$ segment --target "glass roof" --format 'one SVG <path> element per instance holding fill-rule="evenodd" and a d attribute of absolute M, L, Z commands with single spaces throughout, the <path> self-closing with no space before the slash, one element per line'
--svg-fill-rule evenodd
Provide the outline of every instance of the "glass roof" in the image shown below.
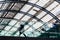
<path fill-rule="evenodd" d="M 0 0 L 0 36 L 10 36 L 23 37 L 37 37 L 41 35 L 42 33 L 46 33 L 44 32 L 50 30 L 51 27 L 52 29 L 54 25 L 52 24 L 55 23 L 57 20 L 60 24 L 60 4 L 59 0 L 19 0 L 15 1 L 17 0 L 14 1 L 10 0 L 12 1 L 8 0 Z M 41 30 L 43 29 L 46 31 Z"/>

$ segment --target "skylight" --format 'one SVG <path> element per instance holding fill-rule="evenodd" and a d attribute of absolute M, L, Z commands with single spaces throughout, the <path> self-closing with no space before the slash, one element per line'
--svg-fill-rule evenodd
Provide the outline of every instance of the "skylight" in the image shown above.
<path fill-rule="evenodd" d="M 11 25 L 13 25 L 18 21 L 14 20 L 10 20 L 12 21 L 8 24 Z"/>
<path fill-rule="evenodd" d="M 26 16 L 21 19 L 21 20 L 26 21 L 29 19 L 30 19 L 30 17 L 26 15 Z"/>
<path fill-rule="evenodd" d="M 16 15 L 14 18 L 19 19 L 24 15 L 19 13 L 17 14 Z"/>
<path fill-rule="evenodd" d="M 21 11 L 26 12 L 33 6 L 31 6 L 26 4 L 21 10 Z"/>
<path fill-rule="evenodd" d="M 14 36 L 18 37 L 16 36 L 20 37 L 18 36 L 23 37 L 27 37 L 25 36 L 30 37 L 37 37 L 41 35 L 43 34 L 41 33 L 44 33 L 52 28 L 53 28 L 54 24 L 53 26 L 53 23 L 58 22 L 60 22 L 60 5 L 58 1 L 54 0 L 28 0 L 28 1 L 25 5 L 25 2 L 21 2 L 23 3 L 17 1 L 17 2 L 12 1 L 14 2 L 10 3 L 10 2 L 5 3 L 7 2 L 2 2 L 5 0 L 0 0 L 1 1 L 2 1 L 0 5 L 0 36 Z M 24 0 L 22 0 L 22 1 L 23 1 Z M 25 1 L 26 1 L 27 0 L 25 0 Z M 21 27 L 21 25 L 22 25 L 22 26 Z M 22 29 L 19 29 L 20 28 Z"/>
<path fill-rule="evenodd" d="M 11 27 L 12 26 L 7 26 L 3 29 L 5 30 L 9 30 Z"/>
<path fill-rule="evenodd" d="M 41 19 L 43 22 L 47 22 L 53 18 L 54 17 L 49 16 L 51 15 L 46 15 L 45 17 Z"/>

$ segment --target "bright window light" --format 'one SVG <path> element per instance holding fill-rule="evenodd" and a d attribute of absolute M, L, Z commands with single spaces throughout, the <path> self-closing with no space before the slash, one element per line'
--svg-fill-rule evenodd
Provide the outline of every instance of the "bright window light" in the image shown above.
<path fill-rule="evenodd" d="M 18 29 L 14 27 L 9 31 L 16 31 Z"/>
<path fill-rule="evenodd" d="M 24 15 L 19 13 L 13 18 L 19 19 Z"/>
<path fill-rule="evenodd" d="M 26 34 L 25 32 L 26 36 L 30 37 L 34 37 L 33 33 L 29 32 Z"/>
<path fill-rule="evenodd" d="M 48 23 L 48 27 L 51 28 L 54 26 L 52 23 Z"/>
<path fill-rule="evenodd" d="M 33 32 L 29 31 L 31 32 L 28 31 L 27 32 L 23 32 L 27 35 L 25 36 L 32 37 L 36 37 L 42 34 L 40 34 L 40 33 L 36 31 L 31 31 Z"/>
<path fill-rule="evenodd" d="M 16 34 L 12 35 L 15 36 L 17 36 L 15 37 L 19 36 L 19 31 L 17 31 Z"/>
<path fill-rule="evenodd" d="M 41 10 L 39 8 L 35 7 L 32 8 L 38 11 Z"/>
<path fill-rule="evenodd" d="M 19 36 L 15 34 L 14 36 Z"/>
<path fill-rule="evenodd" d="M 5 19 L 0 23 L 3 24 L 7 24 L 10 20 Z"/>
<path fill-rule="evenodd" d="M 60 19 L 60 15 L 59 14 L 58 19 Z"/>
<path fill-rule="evenodd" d="M 32 26 L 36 29 L 43 25 L 42 23 L 38 22 Z"/>
<path fill-rule="evenodd" d="M 60 5 L 57 7 L 52 11 L 50 12 L 53 13 L 56 17 L 59 13 L 56 12 L 60 11 Z"/>
<path fill-rule="evenodd" d="M 3 29 L 5 30 L 9 30 L 11 27 L 12 26 L 7 26 Z"/>
<path fill-rule="evenodd" d="M 17 21 L 16 20 L 12 20 L 9 24 L 10 25 L 14 25 Z"/>
<path fill-rule="evenodd" d="M 30 32 L 34 31 L 31 27 L 27 30 L 26 31 L 26 32 Z"/>
<path fill-rule="evenodd" d="M 35 3 L 39 0 L 30 0 L 27 2 Z"/>
<path fill-rule="evenodd" d="M 3 35 L 8 31 L 2 31 L 0 34 Z"/>
<path fill-rule="evenodd" d="M 5 0 L 0 0 L 0 1 L 4 1 Z"/>
<path fill-rule="evenodd" d="M 59 10 L 54 14 L 56 15 L 59 20 L 60 18 L 60 10 Z"/>
<path fill-rule="evenodd" d="M 19 35 L 19 31 L 18 32 L 17 30 L 16 35 Z"/>
<path fill-rule="evenodd" d="M 43 11 L 37 16 L 36 17 L 40 19 L 42 17 L 47 13 Z"/>
<path fill-rule="evenodd" d="M 14 26 L 16 27 L 20 27 L 20 22 L 19 22 Z"/>
<path fill-rule="evenodd" d="M 31 32 L 35 31 L 30 27 L 29 29 L 24 32 L 26 35 L 27 36 L 32 37 L 33 35 Z"/>
<path fill-rule="evenodd" d="M 23 24 L 24 25 L 26 21 L 22 21 L 24 20 L 20 21 L 20 24 L 19 25 Z"/>
<path fill-rule="evenodd" d="M 11 34 L 10 33 L 6 33 L 5 36 L 11 36 Z"/>
<path fill-rule="evenodd" d="M 19 32 L 18 30 L 14 36 L 19 36 Z"/>
<path fill-rule="evenodd" d="M 30 17 L 26 15 L 22 18 L 22 21 L 26 21 L 31 18 L 32 17 Z"/>
<path fill-rule="evenodd" d="M 41 19 L 43 22 L 47 22 L 53 18 L 53 16 L 52 18 L 49 14 L 47 15 L 43 18 Z"/>
<path fill-rule="evenodd" d="M 11 34 L 15 31 L 9 31 L 5 34 Z"/>
<path fill-rule="evenodd" d="M 12 34 L 16 31 L 8 31 L 5 35 L 9 36 L 6 34 L 10 34 L 10 36 L 12 36 L 11 33 Z"/>
<path fill-rule="evenodd" d="M 32 25 L 36 22 L 31 21 L 33 22 L 29 22 L 29 25 Z"/>
<path fill-rule="evenodd" d="M 30 25 L 25 25 L 24 28 L 25 31 L 29 26 Z"/>
<path fill-rule="evenodd" d="M 27 12 L 32 6 L 26 4 L 20 11 Z"/>
<path fill-rule="evenodd" d="M 37 12 L 36 11 L 35 12 L 32 8 L 32 10 L 28 12 L 29 14 L 33 15 Z"/>
<path fill-rule="evenodd" d="M 32 22 L 36 22 L 37 20 L 36 19 L 32 19 Z"/>
<path fill-rule="evenodd" d="M 19 36 L 24 37 L 24 35 L 22 34 Z"/>
<path fill-rule="evenodd" d="M 50 6 L 46 8 L 46 9 L 50 11 L 52 9 L 58 5 L 58 4 L 55 0 Z"/>
<path fill-rule="evenodd" d="M 49 1 L 51 0 L 42 0 L 44 1 L 40 0 L 38 1 L 40 2 L 35 3 L 38 5 L 43 6 Z"/>

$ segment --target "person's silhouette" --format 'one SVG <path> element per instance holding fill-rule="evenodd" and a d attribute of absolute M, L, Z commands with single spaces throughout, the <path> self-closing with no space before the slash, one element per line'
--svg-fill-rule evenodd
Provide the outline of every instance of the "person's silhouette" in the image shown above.
<path fill-rule="evenodd" d="M 20 31 L 24 28 L 24 25 L 22 23 L 19 28 L 19 32 Z"/>

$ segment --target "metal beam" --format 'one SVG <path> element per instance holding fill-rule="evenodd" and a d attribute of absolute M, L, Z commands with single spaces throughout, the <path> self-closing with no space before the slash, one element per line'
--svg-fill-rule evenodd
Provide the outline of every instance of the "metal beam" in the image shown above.
<path fill-rule="evenodd" d="M 0 4 L 7 3 L 26 3 L 28 1 L 0 1 Z"/>
<path fill-rule="evenodd" d="M 20 12 L 17 10 L 0 10 L 0 12 Z"/>
<path fill-rule="evenodd" d="M 51 16 L 56 20 L 59 22 L 60 22 L 60 20 L 53 14 L 45 8 L 40 6 L 39 5 L 28 2 L 27 4 L 38 8 L 42 10 Z"/>
<path fill-rule="evenodd" d="M 0 18 L 0 19 L 4 19 L 11 20 L 17 20 L 18 22 L 18 19 L 11 18 L 1 17 Z"/>

